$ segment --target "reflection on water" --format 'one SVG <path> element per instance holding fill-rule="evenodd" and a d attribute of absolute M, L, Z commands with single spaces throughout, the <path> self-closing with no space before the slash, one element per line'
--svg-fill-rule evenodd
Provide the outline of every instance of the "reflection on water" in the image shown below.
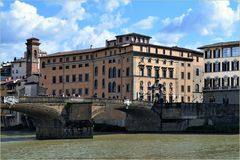
<path fill-rule="evenodd" d="M 60 140 L 27 140 L 3 142 L 1 144 L 1 159 L 59 159 L 107 159 L 127 159 L 131 158 L 140 159 L 148 159 L 153 158 L 160 159 L 200 159 L 204 158 L 209 159 L 239 159 L 239 135 L 199 135 L 195 134 L 191 135 L 183 134 L 115 134 L 111 135 L 98 135 L 91 139 L 82 139 Z M 33 136 L 34 135 L 25 134 L 29 136 Z"/>

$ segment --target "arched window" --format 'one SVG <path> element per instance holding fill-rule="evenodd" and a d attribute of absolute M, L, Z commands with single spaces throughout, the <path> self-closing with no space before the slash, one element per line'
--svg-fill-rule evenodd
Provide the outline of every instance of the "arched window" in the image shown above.
<path fill-rule="evenodd" d="M 111 77 L 116 78 L 116 69 L 117 68 L 113 67 L 113 76 Z"/>
<path fill-rule="evenodd" d="M 199 85 L 197 83 L 195 86 L 195 92 L 199 92 Z"/>
<path fill-rule="evenodd" d="M 109 78 L 112 78 L 112 68 L 109 68 Z"/>
<path fill-rule="evenodd" d="M 94 89 L 97 89 L 98 87 L 98 82 L 97 78 L 94 82 Z"/>
<path fill-rule="evenodd" d="M 44 62 L 42 62 L 42 68 L 45 68 L 46 63 Z"/>
<path fill-rule="evenodd" d="M 102 96 L 102 98 L 105 98 L 105 93 L 103 91 Z"/>
<path fill-rule="evenodd" d="M 222 80 L 222 86 L 224 87 L 228 87 L 229 85 L 229 77 L 228 76 L 224 76 Z"/>
<path fill-rule="evenodd" d="M 102 79 L 102 87 L 104 90 L 105 86 L 105 79 Z"/>
<path fill-rule="evenodd" d="M 163 85 L 163 93 L 167 92 L 166 91 L 166 82 L 164 82 Z"/>
<path fill-rule="evenodd" d="M 236 75 L 234 75 L 231 79 L 231 85 L 232 87 L 236 87 L 239 86 L 239 77 Z"/>
<path fill-rule="evenodd" d="M 98 67 L 95 67 L 94 71 L 94 75 L 97 76 L 98 76 Z"/>
<path fill-rule="evenodd" d="M 148 84 L 147 88 L 148 86 L 148 90 L 151 90 L 151 82 L 149 80 Z"/>
<path fill-rule="evenodd" d="M 143 92 L 143 81 L 140 81 L 140 92 Z"/>
<path fill-rule="evenodd" d="M 117 83 L 113 82 L 112 87 L 112 92 L 116 92 L 116 84 Z"/>
<path fill-rule="evenodd" d="M 105 75 L 105 66 L 102 66 L 102 75 Z"/>
<path fill-rule="evenodd" d="M 108 92 L 111 93 L 112 91 L 112 86 L 110 81 L 108 84 Z"/>

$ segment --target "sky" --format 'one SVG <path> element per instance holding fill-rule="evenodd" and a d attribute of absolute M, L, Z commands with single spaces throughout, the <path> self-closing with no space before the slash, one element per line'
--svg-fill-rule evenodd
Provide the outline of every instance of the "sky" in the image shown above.
<path fill-rule="evenodd" d="M 116 35 L 124 34 L 133 32 L 148 35 L 152 37 L 150 43 L 169 46 L 177 46 L 195 49 L 200 46 L 213 43 L 227 41 L 240 40 L 240 5 L 238 0 L 0 0 L 0 53 L 1 61 L 11 61 L 14 57 L 21 58 L 26 50 L 25 40 L 32 37 L 39 38 L 41 43 L 40 49 L 50 54 L 60 51 L 64 51 L 84 49 L 89 48 L 91 44 L 94 47 L 101 47 L 105 45 L 105 40 L 114 39 Z"/>

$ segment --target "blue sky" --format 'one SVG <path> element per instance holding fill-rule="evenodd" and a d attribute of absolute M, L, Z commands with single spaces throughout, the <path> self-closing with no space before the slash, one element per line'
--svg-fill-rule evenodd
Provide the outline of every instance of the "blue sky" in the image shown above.
<path fill-rule="evenodd" d="M 41 50 L 45 51 L 49 54 L 59 51 L 82 49 L 87 48 L 91 45 L 94 47 L 104 46 L 106 39 L 113 39 L 115 35 L 127 33 L 131 32 L 135 32 L 152 36 L 151 43 L 172 46 L 179 46 L 194 49 L 202 45 L 216 42 L 238 40 L 240 39 L 240 6 L 238 0 L 217 0 L 213 1 L 207 0 L 70 0 L 66 1 L 62 0 L 0 0 L 0 30 L 1 36 L 0 53 L 1 61 L 9 61 L 16 57 L 22 57 L 25 50 L 25 40 L 33 36 L 39 38 L 41 42 Z"/>

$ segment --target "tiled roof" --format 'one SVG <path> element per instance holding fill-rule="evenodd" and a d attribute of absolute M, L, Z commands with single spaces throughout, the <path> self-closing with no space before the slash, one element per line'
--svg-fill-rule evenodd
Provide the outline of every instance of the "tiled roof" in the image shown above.
<path fill-rule="evenodd" d="M 59 52 L 47 55 L 47 56 L 42 57 L 40 58 L 50 57 L 59 56 L 68 55 L 72 55 L 82 53 L 86 53 L 93 52 L 104 49 L 105 48 L 107 47 L 100 47 L 98 48 L 93 48 L 87 49 L 77 50 L 69 51 Z"/>
<path fill-rule="evenodd" d="M 203 53 L 199 51 L 186 48 L 176 46 L 172 46 L 174 47 L 170 47 L 173 49 L 186 52 L 190 52 L 198 54 L 203 54 Z"/>
<path fill-rule="evenodd" d="M 218 47 L 229 46 L 240 46 L 240 41 L 231 41 L 227 42 L 222 42 L 206 45 L 202 46 L 197 49 L 202 49 L 214 47 Z"/>

